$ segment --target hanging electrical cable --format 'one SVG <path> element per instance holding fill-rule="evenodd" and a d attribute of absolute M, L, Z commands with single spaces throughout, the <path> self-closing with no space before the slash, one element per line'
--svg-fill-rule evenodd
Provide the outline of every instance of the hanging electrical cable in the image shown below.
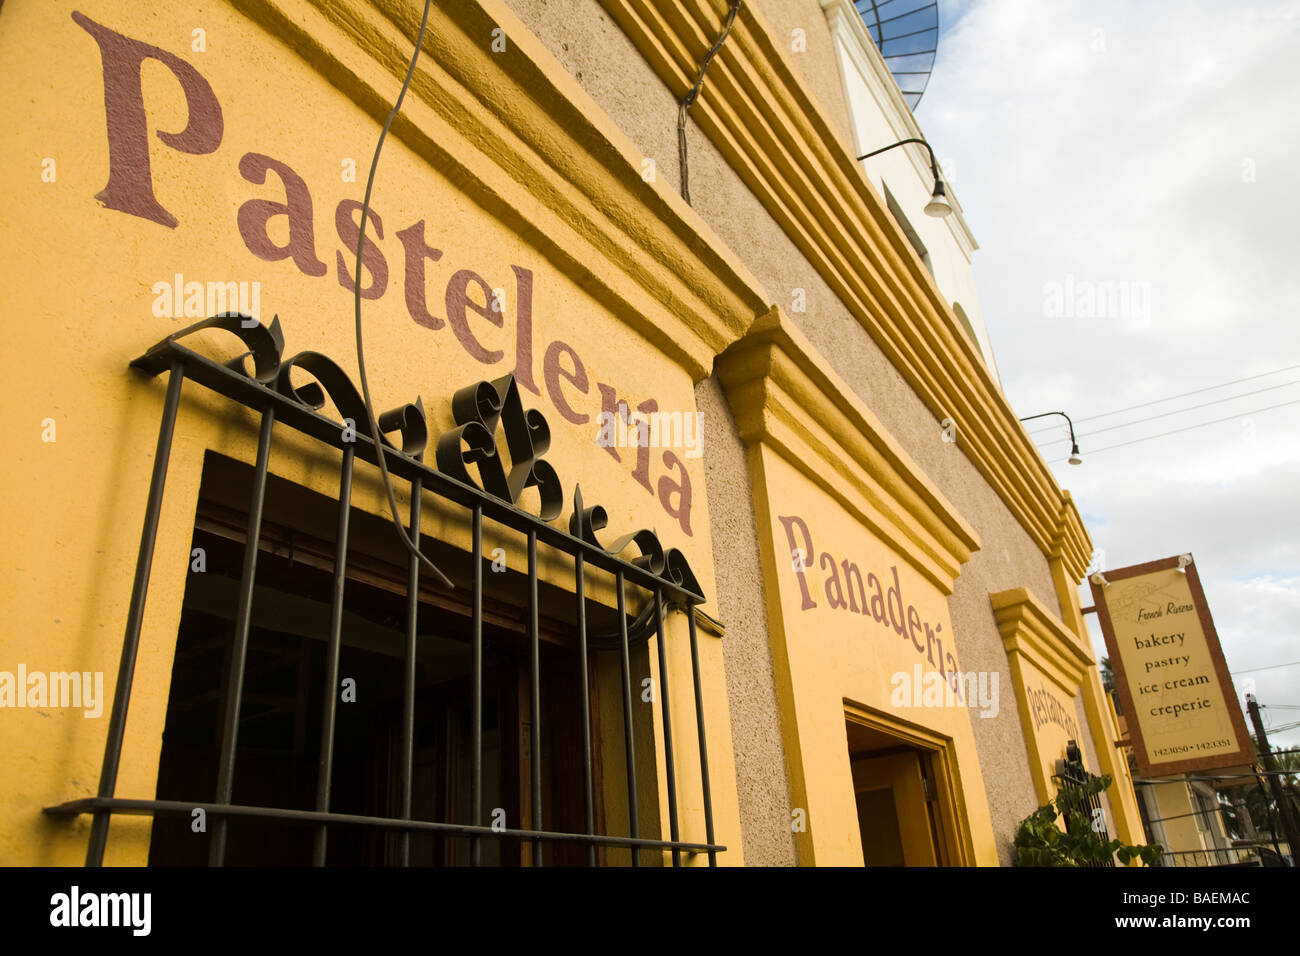
<path fill-rule="evenodd" d="M 1280 664 L 1269 665 L 1239 669 L 1235 669 L 1231 672 L 1234 676 L 1239 674 L 1267 670 L 1276 669 L 1294 666 L 1300 666 L 1300 661 L 1288 662 Z"/>
<path fill-rule="evenodd" d="M 1300 404 L 1300 399 L 1263 408 L 1251 410 L 1219 419 L 1161 433 L 1097 449 L 1090 449 L 1088 454 L 1093 455 L 1106 451 L 1177 434 L 1233 420 L 1254 414 L 1258 414 L 1284 407 Z M 1068 460 L 1063 458 L 1048 462 L 1048 464 L 1057 464 Z"/>
<path fill-rule="evenodd" d="M 686 123 L 688 112 L 701 91 L 706 70 L 713 57 L 718 53 L 731 30 L 740 6 L 740 0 L 732 0 L 726 22 L 716 42 L 706 55 L 702 63 L 695 83 L 679 105 L 678 119 L 677 123 L 681 193 L 683 199 L 690 205 L 686 127 Z"/>
<path fill-rule="evenodd" d="M 1159 404 L 1177 399 L 1210 391 L 1249 381 L 1255 380 L 1288 371 L 1300 369 L 1300 365 L 1294 365 L 1268 372 L 1237 379 L 1150 401 L 1100 414 L 1076 418 L 1076 422 L 1090 421 Z M 1027 433 L 1031 436 L 1055 430 L 1050 428 Z"/>
<path fill-rule="evenodd" d="M 1086 439 L 1096 435 L 1180 414 L 1213 406 L 1217 404 L 1255 395 L 1285 387 L 1300 384 L 1300 380 L 1294 380 L 1196 405 L 1186 407 L 1132 421 L 1104 427 L 1086 433 L 1080 432 L 1077 439 Z M 1044 442 L 1038 447 L 1043 448 L 1066 441 L 1073 440 L 1066 438 Z"/>
<path fill-rule="evenodd" d="M 422 46 L 430 8 L 431 0 L 425 0 L 424 9 L 413 52 L 402 86 L 379 136 L 373 156 L 361 209 L 354 287 L 355 331 L 359 379 L 371 437 L 376 449 L 376 458 L 389 504 L 391 517 L 399 537 L 406 548 L 445 587 L 453 589 L 454 585 L 412 542 L 400 520 L 394 491 L 386 463 L 386 453 L 374 410 L 368 385 L 363 346 L 361 312 L 361 279 L 362 257 L 366 239 L 366 228 L 372 192 L 379 158 L 385 139 L 409 88 Z"/>

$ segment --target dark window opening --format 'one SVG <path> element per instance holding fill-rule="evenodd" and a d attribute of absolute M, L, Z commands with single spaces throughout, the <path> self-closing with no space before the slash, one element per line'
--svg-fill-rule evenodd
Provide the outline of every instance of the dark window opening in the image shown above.
<path fill-rule="evenodd" d="M 928 271 L 933 275 L 933 268 L 928 250 L 889 189 L 885 185 L 884 190 L 887 207 L 906 238 Z"/>
<path fill-rule="evenodd" d="M 314 810 L 322 739 L 325 672 L 332 580 L 332 544 L 264 518 L 239 724 L 232 804 L 302 810 Z M 202 549 L 204 570 L 189 575 L 177 641 L 158 778 L 157 800 L 207 802 L 217 786 L 227 675 L 235 634 L 235 607 L 244 552 L 245 517 L 212 497 L 235 502 L 246 495 L 249 468 L 209 455 L 192 548 Z M 345 598 L 329 811 L 371 817 L 399 817 L 405 623 L 405 570 L 350 550 Z M 419 608 L 412 778 L 412 819 L 470 824 L 472 665 L 469 615 L 443 600 L 441 607 L 422 600 Z M 483 637 L 483 802 L 485 821 L 520 830 L 531 822 L 529 647 L 522 610 L 497 603 Z M 578 670 L 574 640 L 558 620 L 544 627 L 540 671 L 542 813 L 539 830 L 580 833 L 584 828 Z M 259 818 L 235 818 L 227 825 L 226 865 L 306 865 L 312 861 L 314 827 Z M 371 827 L 330 826 L 326 865 L 354 866 L 397 865 L 401 834 Z M 157 815 L 152 828 L 150 866 L 205 865 L 209 840 L 184 816 Z M 418 831 L 410 835 L 409 865 L 468 865 L 470 838 Z M 293 500 L 299 528 L 320 523 L 309 504 L 331 510 L 336 504 L 272 476 L 268 495 L 278 514 Z M 535 850 L 531 841 L 485 840 L 481 848 L 482 865 L 528 865 Z M 543 842 L 543 865 L 583 865 L 587 851 L 579 842 Z M 607 652 L 594 652 L 589 683 L 594 738 L 600 739 L 601 695 Z M 598 832 L 605 832 L 601 746 L 592 748 Z M 353 541 L 387 533 L 370 515 L 353 512 Z M 638 747 L 638 776 L 654 781 L 653 751 Z M 633 687 L 649 672 L 644 645 L 634 657 Z M 601 847 L 599 861 L 627 860 L 627 850 Z M 646 819 L 647 788 L 642 787 L 642 836 L 650 836 L 655 823 Z M 607 732 L 623 738 L 621 711 L 615 708 L 617 721 Z M 635 731 L 647 741 L 653 731 L 648 720 Z"/>

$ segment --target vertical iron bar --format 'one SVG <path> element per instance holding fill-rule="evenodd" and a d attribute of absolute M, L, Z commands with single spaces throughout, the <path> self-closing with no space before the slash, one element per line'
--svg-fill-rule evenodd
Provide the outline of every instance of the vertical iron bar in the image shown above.
<path fill-rule="evenodd" d="M 706 744 L 706 727 L 703 709 L 696 626 L 694 606 L 688 603 L 686 608 L 689 624 L 690 647 L 692 664 L 696 710 L 699 749 L 707 843 L 713 846 L 715 839 L 711 800 L 711 793 Z M 709 867 L 716 867 L 716 851 L 709 850 Z"/>
<path fill-rule="evenodd" d="M 254 580 L 257 561 L 272 434 L 275 418 L 274 406 L 268 405 L 262 413 L 257 459 L 250 502 L 249 524 L 238 600 L 235 641 L 227 683 L 226 707 L 215 803 L 229 804 L 232 798 L 239 718 L 251 617 Z M 223 866 L 227 829 L 227 819 L 221 815 L 214 824 L 209 855 L 209 866 Z"/>
<path fill-rule="evenodd" d="M 184 365 L 178 359 L 171 366 L 155 455 L 125 631 L 98 790 L 100 798 L 114 796 L 143 618 L 174 428 L 184 376 Z M 93 818 L 86 859 L 86 866 L 102 866 L 111 815 L 108 811 L 96 811 Z"/>
<path fill-rule="evenodd" d="M 616 573 L 617 605 L 621 643 L 620 647 L 623 690 L 623 704 L 625 735 L 626 772 L 628 785 L 629 835 L 633 838 L 639 838 L 639 819 L 636 776 L 636 758 L 633 729 L 633 715 L 629 643 L 626 620 L 625 595 L 625 584 L 623 572 L 620 568 Z M 640 866 L 640 850 L 630 846 L 631 864 L 635 868 Z"/>
<path fill-rule="evenodd" d="M 401 819 L 411 819 L 412 800 L 413 757 L 416 661 L 417 649 L 418 594 L 420 561 L 414 552 L 408 558 L 407 626 L 402 736 L 401 797 Z M 411 481 L 410 539 L 414 547 L 419 548 L 422 498 L 422 479 L 418 476 Z M 404 867 L 410 866 L 410 830 L 402 830 L 400 836 L 399 864 Z"/>
<path fill-rule="evenodd" d="M 531 683 L 531 721 L 530 738 L 531 756 L 530 761 L 532 801 L 531 825 L 534 830 L 542 831 L 541 782 L 540 708 L 540 657 L 537 540 L 536 530 L 530 529 L 528 535 L 529 616 Z M 533 866 L 542 866 L 542 840 L 534 840 L 533 845 Z"/>
<path fill-rule="evenodd" d="M 671 727 L 669 694 L 662 592 L 657 588 L 654 595 L 657 643 L 660 678 L 660 696 L 662 712 L 670 828 L 671 840 L 675 842 L 679 841 L 679 833 Z M 674 868 L 681 865 L 681 851 L 675 846 L 672 851 Z"/>
<path fill-rule="evenodd" d="M 476 505 L 473 509 L 472 527 L 473 579 L 472 616 L 473 664 L 473 705 L 472 723 L 473 745 L 473 771 L 471 799 L 472 825 L 482 825 L 482 694 L 483 675 L 482 652 L 482 603 L 483 593 L 482 544 L 482 505 Z M 481 846 L 479 837 L 471 837 L 471 865 L 478 866 L 481 862 Z"/>
<path fill-rule="evenodd" d="M 339 666 L 350 513 L 350 502 L 354 463 L 354 447 L 350 445 L 344 450 L 341 467 L 336 536 L 336 551 L 332 590 L 331 618 L 325 670 L 324 697 L 316 801 L 316 811 L 323 812 L 329 811 L 332 773 L 332 762 L 339 683 Z M 313 857 L 313 866 L 324 867 L 326 860 L 328 830 L 325 823 L 316 826 Z"/>
<path fill-rule="evenodd" d="M 585 562 L 582 550 L 578 550 L 575 556 L 575 571 L 578 632 L 577 636 L 580 671 L 580 700 L 582 711 L 583 780 L 584 786 L 586 834 L 594 834 L 594 795 L 591 744 L 589 688 L 587 649 L 587 632 L 585 608 Z M 588 843 L 587 847 L 588 865 L 595 866 L 596 860 L 595 845 Z"/>

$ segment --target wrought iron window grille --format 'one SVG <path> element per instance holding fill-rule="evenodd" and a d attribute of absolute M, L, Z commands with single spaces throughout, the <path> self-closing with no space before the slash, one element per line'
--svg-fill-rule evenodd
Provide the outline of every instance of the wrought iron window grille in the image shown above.
<path fill-rule="evenodd" d="M 1102 841 L 1110 840 L 1104 822 L 1104 813 L 1100 793 L 1086 793 L 1084 786 L 1099 778 L 1085 769 L 1080 748 L 1076 741 L 1072 739 L 1067 742 L 1066 757 L 1057 764 L 1058 772 L 1051 775 L 1066 798 L 1068 808 L 1082 817 L 1085 826 L 1092 827 Z M 1114 867 L 1114 860 L 1103 863 L 1087 863 L 1093 867 Z M 1065 821 L 1068 831 L 1075 825 L 1067 812 Z"/>
<path fill-rule="evenodd" d="M 364 429 L 349 430 L 320 412 L 328 396 L 343 418 L 363 422 L 367 413 L 356 387 L 334 360 L 311 350 L 283 359 L 284 341 L 277 316 L 268 327 L 240 312 L 213 316 L 166 337 L 129 364 L 149 376 L 169 375 L 97 795 L 43 808 L 51 816 L 93 815 L 85 865 L 102 866 L 112 814 L 190 814 L 201 808 L 212 820 L 208 864 L 224 865 L 228 820 L 252 817 L 315 827 L 313 864 L 324 865 L 331 827 L 383 828 L 401 834 L 400 865 L 408 865 L 410 833 L 428 831 L 470 838 L 472 864 L 481 863 L 481 840 L 516 840 L 533 845 L 532 863 L 541 866 L 543 842 L 570 842 L 585 846 L 588 865 L 595 865 L 597 847 L 626 847 L 635 867 L 643 850 L 670 851 L 674 867 L 682 864 L 682 854 L 707 854 L 710 867 L 726 847 L 715 843 L 695 612 L 705 597 L 683 554 L 663 547 L 653 531 L 639 530 L 604 546 L 598 536 L 608 521 L 602 506 L 585 506 L 577 484 L 567 532 L 550 523 L 561 514 L 563 494 L 558 474 L 543 457 L 551 441 L 546 420 L 536 409 L 525 410 L 512 375 L 457 390 L 451 401 L 454 425 L 435 440 L 435 468 L 422 460 L 428 444 L 428 422 L 421 399 L 380 414 L 381 440 L 378 448 Z M 419 560 L 409 554 L 400 794 L 402 812 L 396 816 L 363 816 L 330 811 L 331 777 L 352 481 L 357 457 L 375 466 L 381 453 L 391 474 L 410 483 L 409 529 L 418 547 L 425 491 L 469 513 L 472 539 L 473 773 L 471 780 L 471 823 L 412 819 L 411 800 Z M 214 799 L 199 802 L 118 797 L 115 793 L 171 448 L 183 385 L 187 378 L 261 415 L 239 591 Z M 314 810 L 232 804 L 233 777 L 273 430 L 280 423 L 342 452 L 320 768 Z M 528 560 L 527 628 L 531 663 L 531 754 L 540 754 L 538 544 L 544 544 L 573 559 L 577 657 L 580 671 L 583 781 L 586 824 L 581 833 L 540 830 L 541 759 L 531 759 L 530 828 L 501 828 L 483 824 L 483 519 L 525 535 Z M 620 650 L 629 835 L 595 833 L 587 648 Z M 665 615 L 673 607 L 687 612 L 706 843 L 681 841 L 671 722 Z M 657 689 L 670 840 L 640 837 L 629 648 L 655 637 L 659 669 Z M 585 591 L 588 566 L 613 575 L 619 628 L 611 633 L 588 632 Z M 248 351 L 223 365 L 181 342 L 206 329 L 237 335 Z M 641 587 L 651 597 L 629 627 L 627 587 Z M 526 489 L 537 488 L 540 506 L 537 516 L 517 507 Z M 503 431 L 511 465 L 507 471 L 496 445 L 497 426 Z M 297 368 L 315 380 L 294 386 L 290 373 Z"/>

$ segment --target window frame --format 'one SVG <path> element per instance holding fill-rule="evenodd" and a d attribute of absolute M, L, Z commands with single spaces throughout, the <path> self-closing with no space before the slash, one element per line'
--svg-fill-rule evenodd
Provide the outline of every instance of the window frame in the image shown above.
<path fill-rule="evenodd" d="M 536 410 L 523 411 L 512 375 L 459 390 L 451 403 L 457 426 L 437 439 L 437 468 L 423 461 L 428 425 L 420 400 L 378 416 L 383 432 L 401 432 L 401 449 L 382 436 L 377 445 L 362 426 L 350 429 L 320 413 L 328 395 L 342 418 L 364 423 L 369 416 L 348 376 L 328 357 L 308 351 L 285 360 L 278 318 L 268 326 L 240 312 L 218 314 L 166 337 L 130 364 L 149 376 L 169 375 L 97 796 L 43 808 L 51 816 L 93 815 L 85 865 L 101 866 L 113 814 L 189 814 L 201 808 L 211 820 L 209 865 L 223 866 L 228 820 L 237 817 L 260 817 L 316 827 L 314 865 L 323 865 L 331 826 L 378 826 L 402 834 L 404 864 L 409 833 L 427 829 L 471 838 L 472 863 L 478 866 L 483 839 L 575 842 L 586 847 L 588 865 L 596 865 L 598 847 L 628 847 L 634 867 L 645 850 L 670 853 L 673 867 L 682 865 L 683 854 L 706 854 L 711 867 L 726 847 L 715 843 L 696 621 L 703 594 L 684 556 L 644 529 L 604 547 L 597 536 L 607 523 L 603 507 L 585 507 L 576 484 L 568 531 L 550 524 L 560 511 L 559 477 L 541 457 L 549 444 L 548 426 Z M 414 710 L 413 661 L 421 563 L 409 556 L 407 598 L 409 611 L 404 713 L 404 798 L 402 815 L 364 817 L 330 812 L 329 802 L 339 647 L 355 460 L 377 466 L 381 454 L 393 479 L 410 483 L 409 534 L 418 547 L 426 497 L 435 496 L 440 509 L 458 506 L 468 513 L 472 530 L 470 585 L 474 664 L 472 824 L 411 820 L 410 801 Z M 216 799 L 204 803 L 116 797 L 115 789 L 174 432 L 186 378 L 261 414 L 229 681 L 233 688 L 225 714 Z M 326 686 L 325 736 L 315 811 L 233 805 L 231 798 L 240 709 L 273 431 L 277 425 L 293 429 L 341 452 L 332 616 Z M 532 752 L 539 753 L 539 652 L 538 543 L 572 558 L 583 731 L 582 749 L 586 823 L 584 833 L 502 828 L 485 823 L 482 790 L 483 520 L 525 535 L 528 557 L 527 629 L 531 648 Z M 596 640 L 615 640 L 621 654 L 630 833 L 626 836 L 596 833 L 590 711 L 586 569 L 611 573 L 617 598 L 618 635 L 596 635 Z M 706 843 L 681 841 L 666 651 L 666 614 L 682 609 L 688 624 Z M 670 840 L 639 837 L 629 658 L 630 640 L 655 639 L 659 671 L 655 699 L 662 738 L 654 743 L 664 771 Z M 224 365 L 180 343 L 182 339 L 208 329 L 236 334 L 249 351 Z M 491 471 L 498 425 L 505 430 L 512 467 L 509 483 Z M 517 508 L 519 493 L 533 484 L 539 489 L 541 515 Z M 632 626 L 628 626 L 629 586 L 650 594 Z M 290 381 L 291 367 L 317 380 L 303 386 Z M 522 488 L 515 475 L 521 463 L 532 467 Z M 540 761 L 533 761 L 533 794 L 538 794 Z M 478 465 L 480 488 L 465 466 Z"/>

